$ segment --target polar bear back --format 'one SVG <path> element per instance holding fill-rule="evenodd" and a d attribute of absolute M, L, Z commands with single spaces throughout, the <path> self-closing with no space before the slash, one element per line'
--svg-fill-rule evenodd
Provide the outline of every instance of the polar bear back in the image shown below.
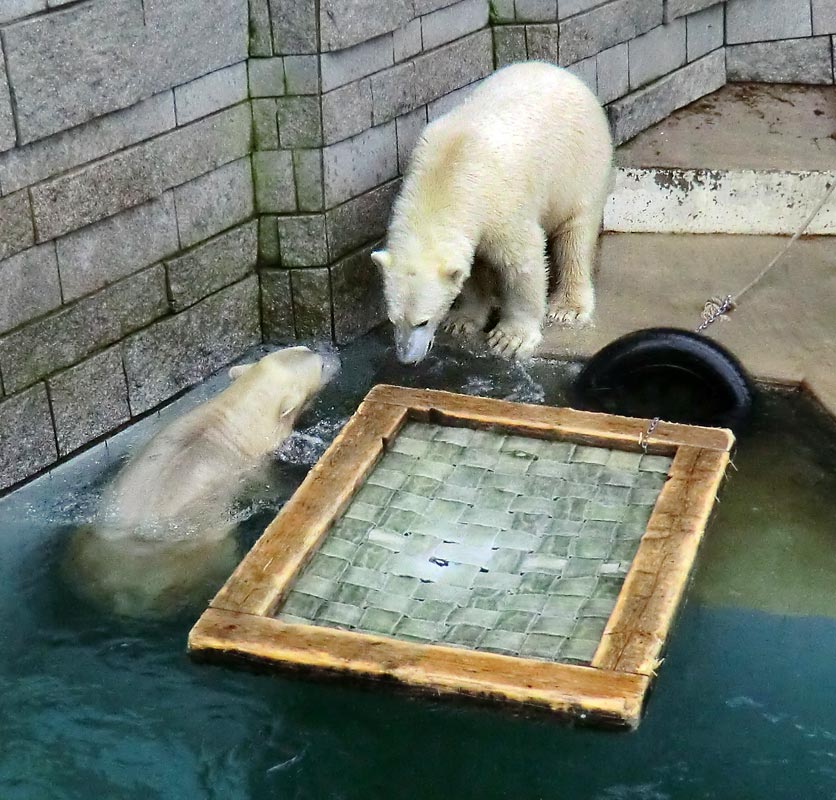
<path fill-rule="evenodd" d="M 599 206 L 608 189 L 612 158 L 612 141 L 605 113 L 593 94 L 582 81 L 564 69 L 537 61 L 509 66 L 497 72 L 477 88 L 464 103 L 427 126 L 415 148 L 404 192 L 406 197 L 436 197 L 448 193 L 460 203 L 465 195 L 482 220 L 492 216 L 485 213 L 485 205 L 500 204 L 505 217 L 511 209 L 526 217 L 536 216 L 549 228 L 547 216 L 563 221 L 575 213 L 579 205 Z"/>

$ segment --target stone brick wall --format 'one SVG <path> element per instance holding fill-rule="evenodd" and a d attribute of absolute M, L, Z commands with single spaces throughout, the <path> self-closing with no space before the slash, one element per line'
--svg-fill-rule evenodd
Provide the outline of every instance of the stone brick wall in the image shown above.
<path fill-rule="evenodd" d="M 54 0 L 3 0 L 0 4 L 0 490 L 36 472 L 161 403 L 261 340 L 256 264 L 257 236 L 251 164 L 252 124 L 247 85 L 248 25 L 246 0 L 86 0 L 69 4 Z"/>
<path fill-rule="evenodd" d="M 834 0 L 73 0 L 0 0 L 0 492 L 164 402 L 260 340 L 329 339 L 346 342 L 384 319 L 378 276 L 368 256 L 381 237 L 414 142 L 425 124 L 454 105 L 496 67 L 531 58 L 559 63 L 582 76 L 607 106 L 616 140 L 622 142 L 730 79 L 833 83 L 836 18 Z"/>
<path fill-rule="evenodd" d="M 260 215 L 260 255 L 264 332 L 270 341 L 329 337 L 344 343 L 383 320 L 380 286 L 368 255 L 383 233 L 390 208 L 412 147 L 423 126 L 463 96 L 470 86 L 490 73 L 494 66 L 487 0 L 391 0 L 260 0 L 252 3 L 253 56 L 248 64 L 255 137 L 254 167 L 257 209 Z"/>

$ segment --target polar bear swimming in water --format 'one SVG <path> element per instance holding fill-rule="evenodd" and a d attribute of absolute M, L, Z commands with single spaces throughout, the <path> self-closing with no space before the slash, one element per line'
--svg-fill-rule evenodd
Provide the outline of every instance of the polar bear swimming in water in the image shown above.
<path fill-rule="evenodd" d="M 461 335 L 481 334 L 487 325 L 494 298 L 484 270 L 472 269 L 475 258 L 487 265 L 499 294 L 500 320 L 488 335 L 488 343 L 499 356 L 529 357 L 542 340 L 541 328 L 546 320 L 569 324 L 589 320 L 595 305 L 591 275 L 603 208 L 610 185 L 613 147 L 607 118 L 599 102 L 582 81 L 564 69 L 539 61 L 506 66 L 486 79 L 463 104 L 427 125 L 416 146 L 390 221 L 385 249 L 371 254 L 382 273 L 388 314 L 394 326 L 398 358 L 405 363 L 417 363 L 425 357 L 440 324 Z M 549 243 L 558 272 L 556 290 L 547 301 L 548 267 L 546 252 Z M 458 306 L 448 313 L 458 297 Z"/>
<path fill-rule="evenodd" d="M 337 371 L 337 357 L 320 355 L 302 346 L 273 352 L 255 363 L 230 369 L 231 385 L 219 395 L 165 426 L 119 473 L 103 494 L 96 523 L 76 532 L 70 544 L 66 566 L 73 581 L 87 597 L 123 615 L 138 617 L 165 615 L 183 606 L 200 590 L 215 586 L 231 573 L 238 559 L 231 505 L 245 481 L 255 476 L 291 432 L 297 417 Z"/>

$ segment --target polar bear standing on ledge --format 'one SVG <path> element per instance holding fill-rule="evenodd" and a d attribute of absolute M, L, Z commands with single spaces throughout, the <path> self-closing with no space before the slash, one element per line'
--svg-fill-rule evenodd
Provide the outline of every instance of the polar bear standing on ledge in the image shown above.
<path fill-rule="evenodd" d="M 444 321 L 457 297 L 461 296 L 446 325 L 454 333 L 469 335 L 485 329 L 494 300 L 479 269 L 470 275 L 475 256 L 489 264 L 499 292 L 500 318 L 487 340 L 494 352 L 505 357 L 531 355 L 542 339 L 541 328 L 546 318 L 566 324 L 589 320 L 594 304 L 591 274 L 603 206 L 609 187 L 613 146 L 605 113 L 593 94 L 578 78 L 561 68 L 537 61 L 504 67 L 485 80 L 466 102 L 429 125 L 419 139 L 390 221 L 386 248 L 371 255 L 382 271 L 389 316 L 395 327 L 396 349 L 402 363 L 418 363 L 428 353 L 438 326 Z M 548 267 L 546 252 L 549 242 L 558 273 L 556 290 L 547 303 Z"/>

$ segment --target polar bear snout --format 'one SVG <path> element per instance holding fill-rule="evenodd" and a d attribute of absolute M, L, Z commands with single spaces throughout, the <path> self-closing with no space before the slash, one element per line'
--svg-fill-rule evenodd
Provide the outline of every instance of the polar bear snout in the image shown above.
<path fill-rule="evenodd" d="M 337 353 L 328 351 L 324 351 L 319 353 L 322 362 L 321 373 L 321 387 L 323 387 L 335 378 L 339 373 L 341 366 L 341 362 Z"/>
<path fill-rule="evenodd" d="M 417 326 L 395 325 L 395 336 L 396 354 L 399 361 L 404 364 L 413 365 L 422 361 L 429 352 L 432 347 L 437 326 L 430 321 Z"/>

